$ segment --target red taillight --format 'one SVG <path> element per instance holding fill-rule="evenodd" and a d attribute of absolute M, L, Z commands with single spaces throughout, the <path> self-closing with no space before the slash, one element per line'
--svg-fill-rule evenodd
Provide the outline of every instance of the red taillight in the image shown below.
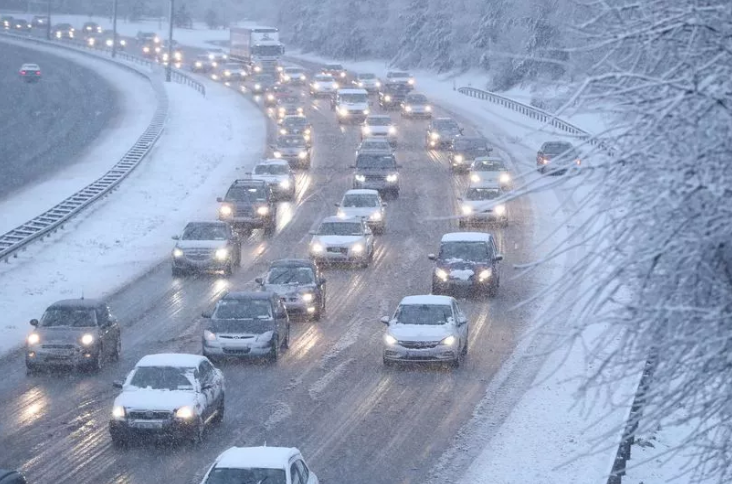
<path fill-rule="evenodd" d="M 26 75 L 26 71 L 23 70 L 21 71 L 20 72 L 21 75 Z"/>
<path fill-rule="evenodd" d="M 36 75 L 41 75 L 41 71 L 36 71 Z"/>

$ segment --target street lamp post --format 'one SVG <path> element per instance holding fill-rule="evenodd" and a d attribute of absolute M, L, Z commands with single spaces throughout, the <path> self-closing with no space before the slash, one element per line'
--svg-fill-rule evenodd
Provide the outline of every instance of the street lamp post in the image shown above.
<path fill-rule="evenodd" d="M 113 0 L 113 11 L 112 28 L 113 32 L 112 45 L 111 57 L 114 58 L 116 57 L 117 49 L 117 14 L 118 0 Z"/>
<path fill-rule="evenodd" d="M 47 40 L 51 40 L 51 22 L 52 0 L 48 0 L 47 5 L 47 19 L 46 32 L 46 36 Z"/>
<path fill-rule="evenodd" d="M 173 47 L 174 6 L 175 0 L 170 0 L 169 26 L 168 45 L 168 56 L 166 70 L 166 82 L 171 82 L 172 78 Z"/>

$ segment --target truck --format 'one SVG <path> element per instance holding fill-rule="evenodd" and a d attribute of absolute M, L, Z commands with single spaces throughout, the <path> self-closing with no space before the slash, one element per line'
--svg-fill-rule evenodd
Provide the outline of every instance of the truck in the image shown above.
<path fill-rule="evenodd" d="M 253 27 L 249 28 L 230 28 L 230 60 L 242 62 L 248 66 L 251 71 L 256 73 L 265 72 L 277 73 L 280 59 L 284 53 L 284 45 L 280 42 L 278 29 L 269 27 Z"/>

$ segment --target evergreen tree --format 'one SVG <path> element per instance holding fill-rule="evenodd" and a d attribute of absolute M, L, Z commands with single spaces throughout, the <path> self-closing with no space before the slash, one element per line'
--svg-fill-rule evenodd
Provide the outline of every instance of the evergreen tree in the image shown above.
<path fill-rule="evenodd" d="M 192 19 L 190 14 L 185 3 L 182 3 L 177 9 L 174 13 L 173 18 L 175 26 L 181 28 L 192 28 Z"/>
<path fill-rule="evenodd" d="M 479 51 L 479 57 L 478 64 L 486 70 L 490 69 L 492 56 L 491 51 L 494 50 L 500 35 L 504 18 L 504 12 L 505 6 L 502 0 L 496 0 L 491 3 L 483 2 L 483 11 L 476 31 L 471 40 L 471 45 Z"/>
<path fill-rule="evenodd" d="M 427 13 L 428 5 L 425 0 L 411 0 L 400 16 L 401 23 L 405 26 L 400 33 L 398 41 L 398 49 L 392 60 L 392 64 L 405 67 L 419 64 L 422 58 L 422 45 L 421 41 L 427 21 Z"/>
<path fill-rule="evenodd" d="M 218 18 L 218 14 L 216 12 L 213 8 L 209 8 L 205 14 L 205 21 L 207 25 L 210 29 L 215 29 L 219 27 L 220 23 Z"/>
<path fill-rule="evenodd" d="M 453 19 L 451 11 L 448 4 L 448 0 L 433 0 L 430 10 L 429 18 L 425 32 L 425 42 L 416 47 L 423 49 L 429 54 L 428 58 L 428 64 L 422 63 L 425 67 L 433 68 L 439 73 L 446 72 L 453 68 L 454 62 L 452 58 L 453 50 Z"/>

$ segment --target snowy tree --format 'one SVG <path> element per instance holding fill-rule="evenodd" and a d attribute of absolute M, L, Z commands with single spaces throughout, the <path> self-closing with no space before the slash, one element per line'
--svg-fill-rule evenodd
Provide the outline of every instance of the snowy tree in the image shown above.
<path fill-rule="evenodd" d="M 453 30 L 452 17 L 448 0 L 432 0 L 431 3 L 424 35 L 425 39 L 424 43 L 420 47 L 426 50 L 425 56 L 428 61 L 427 67 L 435 69 L 439 73 L 448 71 L 453 67 L 454 63 L 452 57 L 453 52 L 452 48 Z"/>
<path fill-rule="evenodd" d="M 504 19 L 504 10 L 506 7 L 502 0 L 496 0 L 490 3 L 484 2 L 481 17 L 477 28 L 470 41 L 471 45 L 479 51 L 478 65 L 487 70 L 491 68 L 491 53 L 498 41 Z"/>
<path fill-rule="evenodd" d="M 428 3 L 424 0 L 412 0 L 400 15 L 403 26 L 403 30 L 399 33 L 398 45 L 398 49 L 393 58 L 393 64 L 400 66 L 418 65 L 422 57 L 422 37 L 424 33 L 423 29 L 427 23 L 427 11 Z"/>

